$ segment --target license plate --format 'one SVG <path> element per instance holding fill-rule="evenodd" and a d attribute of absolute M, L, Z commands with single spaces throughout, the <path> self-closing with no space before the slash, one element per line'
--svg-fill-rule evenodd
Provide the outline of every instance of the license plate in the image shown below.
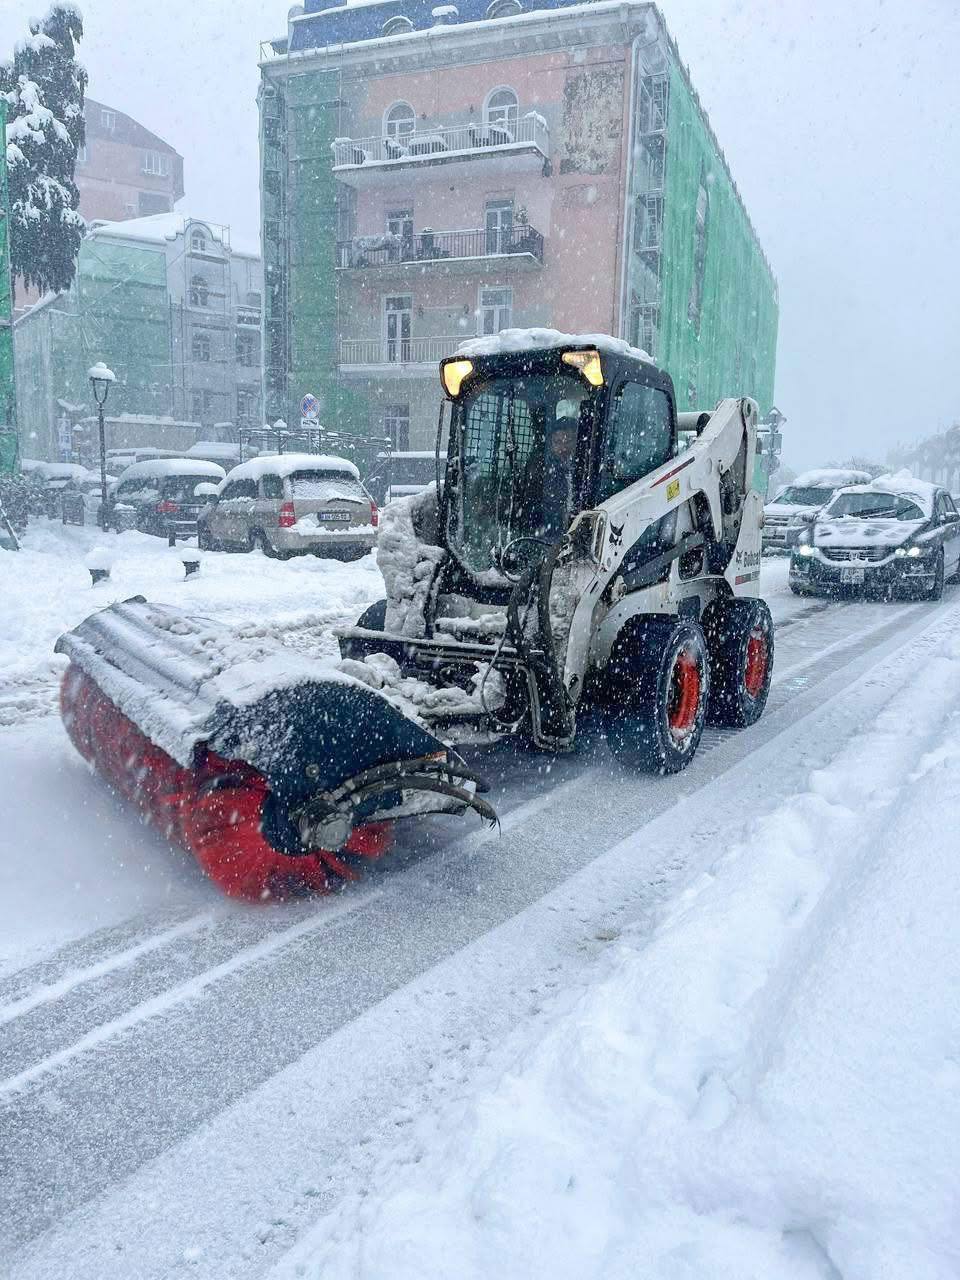
<path fill-rule="evenodd" d="M 863 568 L 857 567 L 843 567 L 840 572 L 840 582 L 851 585 L 860 585 L 864 583 L 865 577 L 865 572 Z"/>
<path fill-rule="evenodd" d="M 345 518 L 343 513 L 335 512 L 323 511 L 317 513 L 318 520 L 323 521 L 341 521 Z"/>

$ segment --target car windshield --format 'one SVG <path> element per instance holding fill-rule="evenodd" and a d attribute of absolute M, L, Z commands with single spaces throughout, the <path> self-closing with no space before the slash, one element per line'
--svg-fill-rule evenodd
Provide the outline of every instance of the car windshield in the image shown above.
<path fill-rule="evenodd" d="M 363 503 L 366 499 L 361 483 L 349 474 L 342 471 L 317 469 L 294 472 L 289 478 L 290 492 L 293 499 L 322 502 L 334 500 L 344 500 Z"/>
<path fill-rule="evenodd" d="M 925 518 L 923 511 L 911 500 L 903 496 L 879 492 L 838 494 L 825 513 L 831 517 L 882 518 L 906 521 L 919 521 Z"/>
<path fill-rule="evenodd" d="M 504 547 L 520 536 L 555 542 L 567 529 L 575 506 L 576 445 L 580 431 L 588 431 L 594 394 L 578 373 L 571 372 L 482 379 L 468 389 L 454 409 L 454 429 L 458 448 L 460 473 L 449 509 L 448 532 L 451 546 L 467 569 L 481 573 L 497 567 Z"/>
<path fill-rule="evenodd" d="M 778 503 L 809 506 L 821 506 L 828 502 L 834 490 L 830 488 L 816 487 L 799 487 L 793 486 L 788 488 L 774 500 Z"/>

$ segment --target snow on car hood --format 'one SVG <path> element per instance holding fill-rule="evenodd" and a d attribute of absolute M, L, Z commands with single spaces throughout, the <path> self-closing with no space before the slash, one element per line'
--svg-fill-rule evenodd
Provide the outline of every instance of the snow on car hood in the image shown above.
<path fill-rule="evenodd" d="M 896 547 L 905 541 L 923 527 L 925 520 L 908 521 L 893 519 L 882 519 L 847 516 L 829 520 L 818 521 L 814 527 L 814 542 L 816 546 L 833 547 L 857 547 L 866 545 Z"/>

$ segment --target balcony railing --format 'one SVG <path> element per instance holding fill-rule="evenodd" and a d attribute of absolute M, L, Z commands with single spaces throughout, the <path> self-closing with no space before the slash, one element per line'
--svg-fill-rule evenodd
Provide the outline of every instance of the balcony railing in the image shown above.
<path fill-rule="evenodd" d="M 403 236 L 389 234 L 355 238 L 351 240 L 338 242 L 336 248 L 336 264 L 338 268 L 380 267 L 398 264 L 432 262 L 450 259 L 458 260 L 511 255 L 527 255 L 543 262 L 544 236 L 528 225 L 517 224 L 511 228 L 477 229 L 448 232 L 425 230 L 417 235 Z"/>
<path fill-rule="evenodd" d="M 530 112 L 517 119 L 502 123 L 482 123 L 470 122 L 464 125 L 422 128 L 398 137 L 377 136 L 359 139 L 337 138 L 332 144 L 335 168 L 356 168 L 371 164 L 394 164 L 400 166 L 423 160 L 432 161 L 448 155 L 470 155 L 487 151 L 537 148 L 546 159 L 549 155 L 549 130 L 545 119 L 538 112 Z"/>
<path fill-rule="evenodd" d="M 391 339 L 360 339 L 340 338 L 340 365 L 362 366 L 435 364 L 445 357 L 452 355 L 469 334 L 441 337 L 415 337 Z"/>

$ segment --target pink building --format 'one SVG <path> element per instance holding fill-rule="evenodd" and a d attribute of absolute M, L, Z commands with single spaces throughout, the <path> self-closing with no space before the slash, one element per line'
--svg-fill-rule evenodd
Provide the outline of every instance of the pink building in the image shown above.
<path fill-rule="evenodd" d="M 266 287 L 266 386 L 268 410 L 288 417 L 307 390 L 370 436 L 390 434 L 399 448 L 432 445 L 439 402 L 437 362 L 465 338 L 516 325 L 621 335 L 679 367 L 681 403 L 713 391 L 715 365 L 748 383 L 754 289 L 764 290 L 775 315 L 776 289 L 730 175 L 656 8 L 640 1 L 581 3 L 556 0 L 460 0 L 460 6 L 427 0 L 387 0 L 330 7 L 315 0 L 301 13 L 292 9 L 287 40 L 274 41 L 262 67 L 261 109 Z M 730 283 L 739 301 L 725 301 L 722 337 L 702 323 L 718 313 L 724 258 L 759 271 Z M 675 123 L 671 186 L 665 172 L 670 111 Z M 665 206 L 674 209 L 671 249 Z"/>

